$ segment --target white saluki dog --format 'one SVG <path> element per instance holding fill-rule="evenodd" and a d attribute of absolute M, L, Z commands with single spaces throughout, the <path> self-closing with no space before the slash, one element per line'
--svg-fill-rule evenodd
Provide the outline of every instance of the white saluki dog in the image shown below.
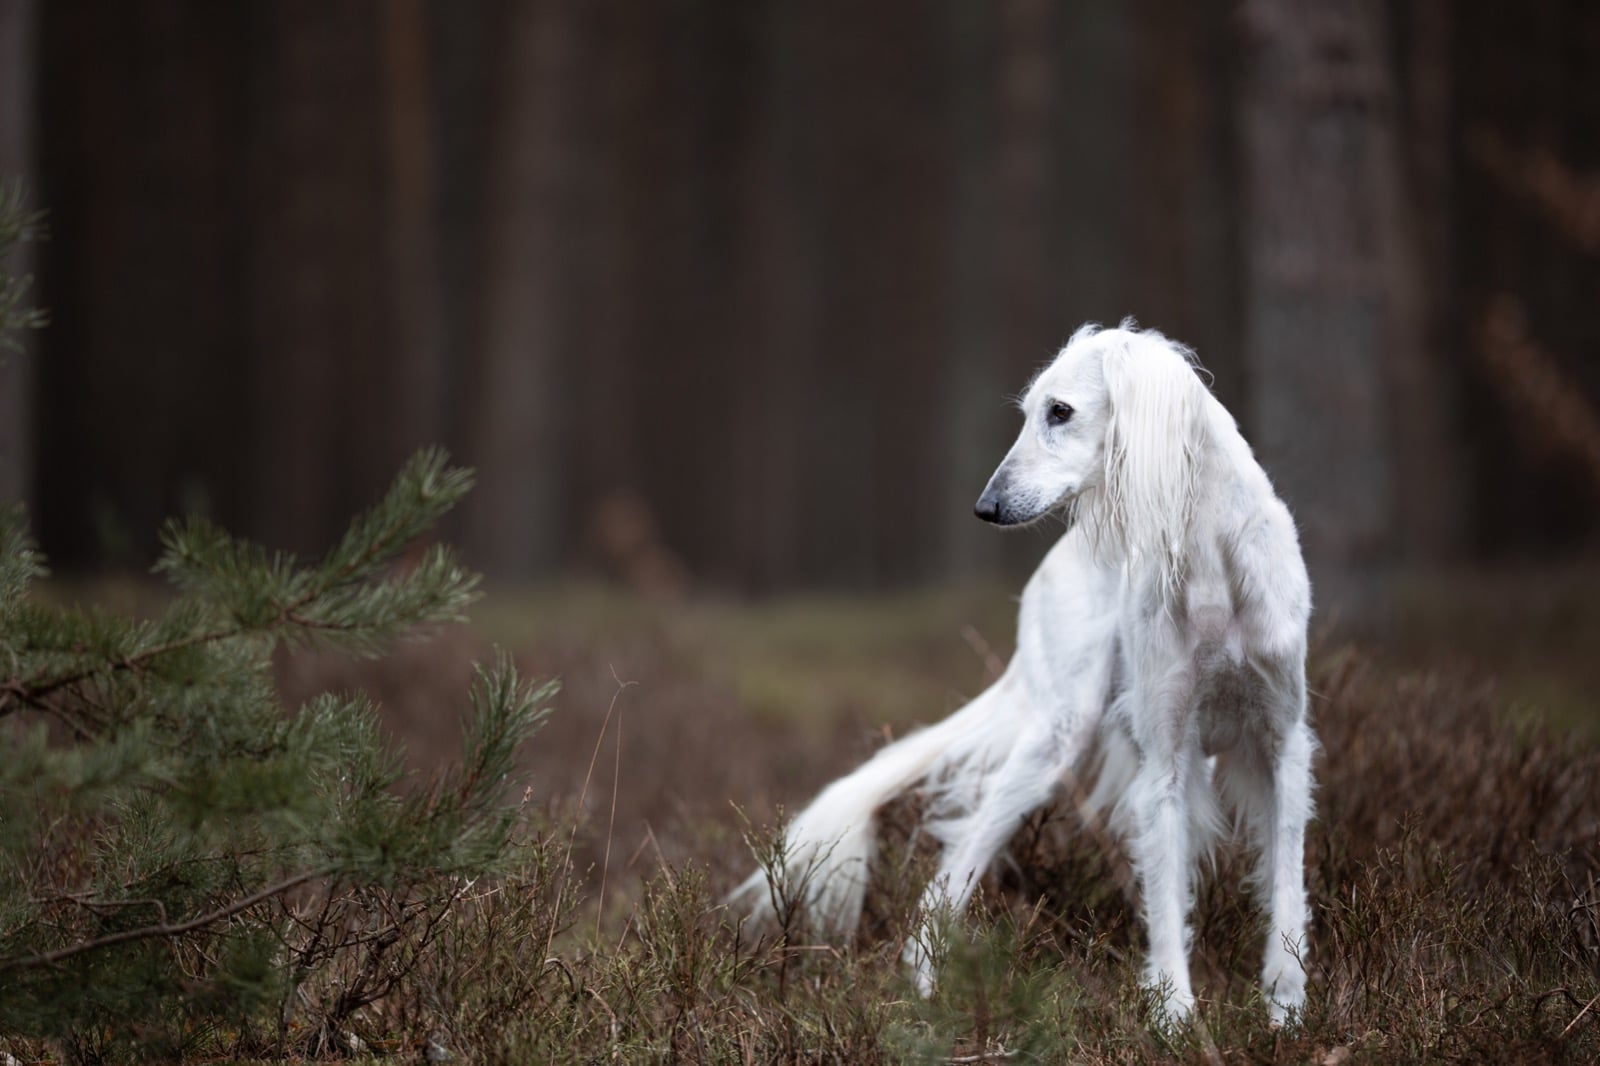
<path fill-rule="evenodd" d="M 1261 984 L 1275 1022 L 1303 1005 L 1308 908 L 1303 869 L 1304 833 L 1311 811 L 1313 736 L 1307 719 L 1305 665 L 1310 588 L 1293 521 L 1229 415 L 1201 380 L 1191 352 L 1156 332 L 1082 327 L 1031 384 L 1020 402 L 1025 426 L 975 505 L 980 519 L 1015 527 L 1058 513 L 1068 528 L 1028 582 L 1021 601 L 1016 654 L 1000 679 L 952 717 L 885 747 L 859 769 L 829 786 L 787 826 L 784 841 L 785 870 L 758 870 L 733 896 L 767 917 L 780 890 L 800 896 L 810 920 L 826 932 L 847 933 L 857 924 L 874 843 L 874 811 L 918 785 L 930 801 L 927 828 L 943 843 L 940 871 L 922 898 L 923 929 L 904 953 L 925 995 L 935 978 L 928 950 L 937 914 L 966 907 L 981 876 L 1028 814 L 1046 803 L 1065 773 L 1086 773 L 1091 750 L 1105 752 L 1092 804 L 1114 807 L 1109 821 L 1126 837 L 1141 889 L 1149 946 L 1145 977 L 1169 1019 L 1183 1019 L 1193 1006 L 1187 926 L 1198 859 L 1223 822 L 1223 799 L 1260 855 L 1252 880 L 1269 919 Z"/>

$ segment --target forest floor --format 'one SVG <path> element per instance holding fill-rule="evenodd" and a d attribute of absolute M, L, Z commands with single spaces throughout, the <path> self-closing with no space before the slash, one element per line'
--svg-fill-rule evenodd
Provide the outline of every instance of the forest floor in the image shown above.
<path fill-rule="evenodd" d="M 1080 832 L 1068 808 L 1051 808 L 1029 820 L 953 943 L 936 995 L 924 1002 L 911 991 L 896 961 L 928 853 L 911 838 L 906 808 L 884 814 L 885 849 L 860 935 L 842 945 L 746 927 L 719 900 L 752 867 L 751 839 L 892 737 L 946 714 L 982 688 L 1011 649 L 1013 601 L 982 587 L 868 600 L 814 598 L 755 606 L 713 601 L 662 604 L 588 586 L 488 597 L 473 621 L 372 665 L 321 655 L 283 659 L 281 681 L 291 702 L 325 688 L 368 688 L 419 770 L 450 757 L 471 662 L 495 643 L 512 649 L 529 675 L 562 679 L 554 716 L 529 747 L 528 854 L 520 876 L 475 898 L 453 961 L 423 972 L 408 1001 L 375 1005 L 360 1021 L 368 1047 L 414 1055 L 430 1041 L 466 1061 L 906 1062 L 1600 1062 L 1600 723 L 1592 585 L 1564 580 L 1535 595 L 1512 579 L 1465 593 L 1437 583 L 1409 589 L 1404 637 L 1359 645 L 1318 638 L 1312 657 L 1313 713 L 1320 737 L 1318 810 L 1306 856 L 1314 914 L 1310 1002 L 1298 1024 L 1274 1030 L 1252 989 L 1262 937 L 1230 847 L 1203 881 L 1193 927 L 1200 1023 L 1174 1033 L 1154 1025 L 1137 977 L 1143 942 L 1123 857 L 1105 835 Z"/>

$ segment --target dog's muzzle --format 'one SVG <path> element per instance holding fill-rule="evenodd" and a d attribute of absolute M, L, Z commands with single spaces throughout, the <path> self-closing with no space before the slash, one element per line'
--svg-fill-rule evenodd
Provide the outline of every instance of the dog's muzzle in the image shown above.
<path fill-rule="evenodd" d="M 987 522 L 995 524 L 1001 524 L 1001 494 L 991 486 L 984 491 L 974 506 L 974 512 L 977 517 Z"/>

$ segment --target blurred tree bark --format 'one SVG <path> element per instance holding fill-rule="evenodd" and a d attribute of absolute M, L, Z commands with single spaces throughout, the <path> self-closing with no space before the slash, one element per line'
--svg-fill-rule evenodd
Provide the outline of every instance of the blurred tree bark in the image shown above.
<path fill-rule="evenodd" d="M 491 90 L 489 165 L 483 176 L 484 213 L 481 331 L 464 381 L 464 458 L 478 470 L 479 486 L 463 506 L 463 546 L 475 564 L 496 577 L 518 579 L 551 569 L 560 557 L 565 464 L 572 458 L 562 446 L 566 427 L 562 319 L 569 265 L 564 258 L 574 167 L 571 116 L 579 64 L 578 5 L 570 0 L 509 4 L 501 31 L 491 43 L 495 80 Z"/>
<path fill-rule="evenodd" d="M 240 130 L 251 72 L 247 11 L 229 4 L 193 9 L 180 0 L 109 6 L 77 0 L 61 0 L 37 7 L 39 48 L 38 196 L 50 212 L 50 239 L 37 249 L 53 325 L 38 336 L 36 411 L 41 434 L 37 491 L 40 537 L 64 558 L 131 566 L 149 557 L 161 518 L 175 511 L 216 512 L 255 493 L 241 467 L 251 424 L 247 356 L 251 327 L 243 311 L 244 155 Z"/>
<path fill-rule="evenodd" d="M 364 454 L 376 418 L 374 395 L 359 393 L 363 352 L 387 353 L 406 324 L 389 318 L 389 281 L 380 256 L 389 222 L 381 195 L 387 161 L 383 138 L 384 82 L 377 9 L 361 4 L 325 6 L 315 0 L 283 0 L 254 9 L 259 21 L 252 36 L 259 60 L 251 105 L 249 297 L 251 301 L 252 381 L 255 421 L 253 475 L 254 530 L 270 543 L 305 552 L 319 546 L 329 516 L 360 495 L 351 458 Z M 375 412 L 370 417 L 351 417 L 364 407 Z"/>
<path fill-rule="evenodd" d="M 736 381 L 731 409 L 735 491 L 731 493 L 735 567 L 724 577 L 741 579 L 762 590 L 793 584 L 802 571 L 806 525 L 813 520 L 804 498 L 805 412 L 814 407 L 813 368 L 818 349 L 817 324 L 821 259 L 814 183 L 807 180 L 812 143 L 807 87 L 799 52 L 815 42 L 815 22 L 802 5 L 752 3 L 755 37 L 747 43 L 755 55 L 746 114 L 737 206 L 737 227 L 744 239 L 739 243 L 732 352 L 765 351 L 767 358 L 732 369 Z"/>
<path fill-rule="evenodd" d="M 854 205 L 836 255 L 848 264 L 836 303 L 848 307 L 854 363 L 869 369 L 858 415 L 867 446 L 867 515 L 870 534 L 867 575 L 871 583 L 901 584 L 933 571 L 944 470 L 925 436 L 941 410 L 940 353 L 947 331 L 947 306 L 936 298 L 945 280 L 949 249 L 945 226 L 932 223 L 948 205 L 951 153 L 943 137 L 949 85 L 941 76 L 942 28 L 917 5 L 851 3 L 833 11 L 832 25 L 852 24 L 852 32 L 841 36 L 835 65 L 822 68 L 818 78 L 832 74 L 838 109 L 833 127 L 839 139 L 831 155 L 841 163 L 839 193 L 853 192 Z M 843 368 L 822 382 L 832 397 L 853 390 L 838 385 L 862 374 Z M 870 110 L 859 105 L 871 95 L 878 101 Z M 893 143 L 882 135 L 885 127 L 897 131 Z M 881 62 L 888 54 L 897 57 L 891 68 Z M 927 535 L 909 536 L 908 529 L 930 531 Z"/>
<path fill-rule="evenodd" d="M 1394 367 L 1421 352 L 1421 306 L 1405 211 L 1406 186 L 1383 6 L 1375 0 L 1254 0 L 1243 9 L 1245 65 L 1241 94 L 1246 230 L 1245 347 L 1253 399 L 1250 412 L 1260 456 L 1296 512 L 1307 554 L 1331 601 L 1361 594 L 1351 583 L 1375 565 L 1392 561 L 1396 550 L 1397 478 Z M 1406 492 L 1427 493 L 1428 483 L 1404 484 Z"/>
<path fill-rule="evenodd" d="M 1135 93 L 1142 39 L 1134 23 L 1134 6 L 1121 0 L 1093 0 L 1087 3 L 1055 6 L 1051 47 L 1057 57 L 1057 92 L 1064 105 L 1053 114 L 1052 137 L 1057 175 L 1049 215 L 1039 220 L 1051 232 L 1057 266 L 1046 299 L 1055 316 L 1049 340 L 1059 346 L 1077 325 L 1089 319 L 1109 325 L 1145 309 L 1147 292 L 1136 247 L 1136 218 L 1143 205 L 1135 202 L 1134 168 L 1167 164 L 1163 146 L 1146 141 L 1136 116 Z M 1051 353 L 1046 351 L 1033 353 L 1035 365 Z"/>
<path fill-rule="evenodd" d="M 34 0 L 0 0 L 0 183 L 20 182 L 33 206 L 40 206 L 34 179 L 32 143 L 33 61 L 35 49 Z M 23 334 L 8 339 L 21 346 L 21 351 L 0 346 L 0 502 L 32 501 L 32 381 L 31 362 L 35 344 Z M 17 278 L 32 273 L 32 251 L 23 244 L 0 264 L 0 271 Z M 36 288 L 30 295 L 36 300 L 41 296 Z"/>
<path fill-rule="evenodd" d="M 1383 202 L 1395 245 L 1396 291 L 1414 302 L 1413 319 L 1399 338 L 1404 344 L 1390 364 L 1396 469 L 1399 551 L 1410 562 L 1433 562 L 1458 556 L 1467 544 L 1464 484 L 1469 469 L 1455 440 L 1460 430 L 1453 417 L 1460 406 L 1461 383 L 1452 366 L 1452 355 L 1465 340 L 1453 330 L 1451 296 L 1458 279 L 1451 230 L 1455 199 L 1453 167 L 1456 140 L 1454 66 L 1456 6 L 1449 0 L 1415 0 L 1396 9 L 1398 39 L 1403 43 L 1401 137 L 1389 146 L 1408 181 L 1393 184 L 1393 197 Z"/>
<path fill-rule="evenodd" d="M 1206 170 L 1200 134 L 1202 100 L 1207 90 L 1197 70 L 1203 27 L 1198 23 L 1208 14 L 1203 3 L 1173 5 L 1164 0 L 1144 0 L 1133 5 L 1142 40 L 1131 59 L 1135 75 L 1130 109 L 1141 140 L 1129 175 L 1138 209 L 1131 213 L 1127 237 L 1141 281 L 1138 305 L 1130 309 L 1143 323 L 1195 344 L 1194 332 L 1186 320 L 1191 289 L 1189 252 L 1194 242 L 1188 225 Z"/>
<path fill-rule="evenodd" d="M 435 156 L 432 162 L 433 207 L 431 241 L 437 264 L 431 275 L 439 342 L 438 384 L 442 441 L 465 459 L 465 442 L 474 417 L 466 405 L 469 372 L 482 339 L 481 312 L 487 264 L 484 248 L 488 226 L 484 176 L 489 170 L 495 101 L 501 72 L 484 59 L 497 53 L 504 36 L 503 4 L 459 5 L 450 0 L 428 0 L 425 10 L 428 38 L 428 131 Z M 456 543 L 463 543 L 463 515 L 460 507 L 443 522 L 442 533 Z"/>
<path fill-rule="evenodd" d="M 419 444 L 443 440 L 445 404 L 453 396 L 446 391 L 438 244 L 435 223 L 439 213 L 436 174 L 440 153 L 435 142 L 433 73 L 424 0 L 386 0 L 377 7 L 380 26 L 384 197 L 382 201 L 387 248 L 382 264 L 387 267 L 385 320 L 391 324 L 389 345 L 363 344 L 349 354 L 356 365 L 356 394 L 382 414 L 355 443 L 355 490 L 363 496 L 375 495 Z"/>
<path fill-rule="evenodd" d="M 1137 77 L 1131 109 L 1140 138 L 1139 154 L 1126 166 L 1137 209 L 1131 212 L 1129 238 L 1138 285 L 1131 310 L 1143 321 L 1194 347 L 1206 368 L 1214 373 L 1214 392 L 1233 410 L 1242 411 L 1245 394 L 1239 340 L 1240 243 L 1238 230 L 1237 143 L 1233 89 L 1235 57 L 1229 23 L 1234 0 L 1200 0 L 1179 5 L 1165 0 L 1135 0 L 1132 9 L 1141 33 L 1129 62 Z"/>
<path fill-rule="evenodd" d="M 873 179 L 882 168 L 883 142 L 860 138 L 863 125 L 872 127 L 862 109 L 863 77 L 870 77 L 872 58 L 863 44 L 892 3 L 880 4 L 868 26 L 858 25 L 855 15 L 861 8 L 831 0 L 804 6 L 791 23 L 806 32 L 774 46 L 788 48 L 800 83 L 795 92 L 809 98 L 814 135 L 805 142 L 804 163 L 809 196 L 819 212 L 813 239 L 825 270 L 811 330 L 816 346 L 808 392 L 814 416 L 806 423 L 801 452 L 805 457 L 805 572 L 824 583 L 859 586 L 875 579 L 877 527 L 890 505 L 877 494 L 879 471 L 874 450 L 877 437 L 895 423 L 902 411 L 877 408 L 876 383 L 884 363 L 905 355 L 875 352 L 862 324 L 881 310 L 870 279 L 884 268 L 870 261 L 875 252 L 900 264 L 894 249 L 878 247 L 883 232 L 871 233 L 876 214 L 883 206 Z M 891 106 L 883 99 L 873 107 L 873 119 L 886 122 Z M 898 43 L 887 46 L 898 55 Z"/>
<path fill-rule="evenodd" d="M 661 5 L 629 0 L 619 4 L 579 5 L 563 32 L 585 44 L 584 65 L 592 74 L 571 70 L 572 87 L 545 89 L 563 95 L 575 133 L 568 143 L 549 142 L 582 177 L 572 190 L 586 237 L 575 263 L 570 305 L 583 310 L 570 340 L 568 362 L 584 368 L 571 379 L 572 424 L 596 428 L 582 448 L 571 455 L 568 473 L 572 483 L 565 497 L 578 533 L 600 533 L 607 499 L 630 501 L 644 524 L 658 529 L 654 502 L 644 491 L 640 442 L 667 430 L 661 426 L 639 427 L 637 419 L 671 406 L 679 396 L 653 394 L 645 382 L 661 370 L 661 361 L 639 357 L 665 338 L 648 338 L 643 321 L 657 313 L 645 263 L 660 252 L 660 222 L 650 207 L 660 181 L 655 105 L 662 87 L 654 79 L 659 61 Z"/>

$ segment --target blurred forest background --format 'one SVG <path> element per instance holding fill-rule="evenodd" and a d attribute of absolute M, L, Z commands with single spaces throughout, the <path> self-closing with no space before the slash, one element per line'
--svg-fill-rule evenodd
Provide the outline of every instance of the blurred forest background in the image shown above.
<path fill-rule="evenodd" d="M 0 172 L 23 177 L 50 225 L 30 264 L 53 322 L 0 367 L 0 496 L 29 500 L 44 548 L 60 569 L 144 568 L 162 516 L 196 510 L 276 547 L 318 550 L 420 444 L 443 442 L 482 479 L 448 535 L 497 579 L 604 572 L 650 592 L 877 589 L 1028 568 L 1043 538 L 998 536 L 971 518 L 970 505 L 1017 427 L 1007 400 L 1081 321 L 1135 317 L 1195 346 L 1298 517 L 1319 576 L 1593 557 L 1600 514 L 1600 6 L 1586 0 L 1483 3 L 1292 0 L 873 0 L 616 0 L 612 2 L 409 0 L 0 0 Z"/>

